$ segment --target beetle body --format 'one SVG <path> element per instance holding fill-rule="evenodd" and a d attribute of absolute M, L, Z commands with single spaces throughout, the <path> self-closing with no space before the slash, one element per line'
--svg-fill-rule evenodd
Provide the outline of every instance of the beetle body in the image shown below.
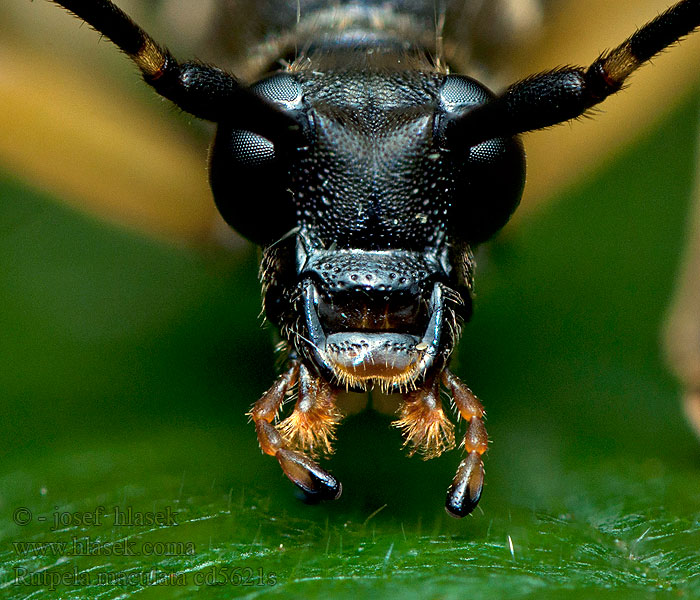
<path fill-rule="evenodd" d="M 484 474 L 482 458 L 488 447 L 481 403 L 447 368 L 463 324 L 471 316 L 474 269 L 473 248 L 501 229 L 519 203 L 524 183 L 524 154 L 517 135 L 581 116 L 619 89 L 634 70 L 700 24 L 700 0 L 682 0 L 586 68 L 561 67 L 524 79 L 497 96 L 468 75 L 452 75 L 440 43 L 445 11 L 409 1 L 340 3 L 328 9 L 320 3 L 298 4 L 292 36 L 276 48 L 292 60 L 282 69 L 247 88 L 221 69 L 196 62 L 180 63 L 109 0 L 54 0 L 104 33 L 137 64 L 147 84 L 188 112 L 219 124 L 210 159 L 210 182 L 217 206 L 228 224 L 264 248 L 261 271 L 264 313 L 282 334 L 287 368 L 250 411 L 262 451 L 277 458 L 285 474 L 311 499 L 337 499 L 342 489 L 339 481 L 315 461 L 330 448 L 342 415 L 335 401 L 340 391 L 378 389 L 402 396 L 397 422 L 410 449 L 432 458 L 455 445 L 454 427 L 442 408 L 441 391 L 445 389 L 468 427 L 462 444 L 466 454 L 446 495 L 447 512 L 460 518 L 473 510 L 481 495 Z M 278 415 L 290 394 L 296 393 L 295 407 L 284 420 Z M 289 22 L 291 4 L 282 5 L 280 27 Z M 254 211 L 243 209 L 243 202 L 256 204 Z"/>
<path fill-rule="evenodd" d="M 447 75 L 416 35 L 405 39 L 407 16 L 371 6 L 337 9 L 295 62 L 287 70 L 254 84 L 253 91 L 296 115 L 304 135 L 303 145 L 277 147 L 261 135 L 220 124 L 212 151 L 210 178 L 218 208 L 231 225 L 264 247 L 261 273 L 265 316 L 281 330 L 294 378 L 302 377 L 294 413 L 279 425 L 283 440 L 273 444 L 267 436 L 271 405 L 279 409 L 292 385 L 276 386 L 251 412 L 264 449 L 294 453 L 289 461 L 280 460 L 286 473 L 311 497 L 336 497 L 341 489 L 334 479 L 315 466 L 300 476 L 296 475 L 303 451 L 314 456 L 328 450 L 341 415 L 334 404 L 338 391 L 377 389 L 404 395 L 399 422 L 412 449 L 433 457 L 454 445 L 454 434 L 440 404 L 440 383 L 464 323 L 471 314 L 474 263 L 472 245 L 488 238 L 505 223 L 519 201 L 524 181 L 524 153 L 516 138 L 490 140 L 463 151 L 452 151 L 440 142 L 441 119 L 493 98 L 491 92 L 470 77 Z M 257 216 L 242 214 L 236 204 L 241 181 L 249 182 L 251 192 L 276 216 L 260 231 Z M 386 24 L 380 35 L 369 25 L 375 21 Z M 474 467 L 481 473 L 480 452 L 475 450 Z M 487 449 L 484 434 L 477 450 Z M 451 375 L 452 386 L 462 385 Z"/>

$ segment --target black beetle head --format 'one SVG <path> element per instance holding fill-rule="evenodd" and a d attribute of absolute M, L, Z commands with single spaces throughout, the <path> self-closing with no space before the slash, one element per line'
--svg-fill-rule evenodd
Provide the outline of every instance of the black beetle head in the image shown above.
<path fill-rule="evenodd" d="M 211 183 L 220 212 L 238 232 L 266 247 L 262 270 L 266 316 L 280 328 L 294 350 L 335 380 L 355 388 L 378 382 L 385 387 L 412 386 L 434 365 L 444 365 L 458 337 L 459 325 L 471 312 L 472 263 L 470 246 L 488 238 L 504 225 L 519 202 L 524 180 L 524 155 L 517 139 L 491 139 L 465 151 L 449 150 L 441 136 L 443 120 L 491 100 L 491 93 L 471 78 L 410 71 L 361 70 L 337 68 L 325 72 L 302 70 L 275 75 L 252 86 L 258 94 L 295 115 L 299 123 L 298 144 L 275 144 L 258 135 L 220 124 L 211 158 Z"/>
<path fill-rule="evenodd" d="M 434 242 L 436 230 L 448 229 L 451 240 L 474 244 L 488 239 L 505 224 L 519 202 L 524 182 L 524 154 L 517 138 L 499 138 L 483 142 L 461 153 L 446 149 L 440 133 L 444 119 L 490 101 L 493 96 L 483 85 L 465 76 L 416 73 L 376 73 L 299 71 L 276 74 L 253 85 L 251 90 L 294 115 L 300 122 L 299 143 L 293 148 L 279 148 L 260 135 L 220 124 L 211 155 L 210 179 L 217 206 L 225 220 L 242 235 L 259 244 L 268 245 L 296 226 L 309 225 L 329 243 L 368 248 L 423 247 Z"/>

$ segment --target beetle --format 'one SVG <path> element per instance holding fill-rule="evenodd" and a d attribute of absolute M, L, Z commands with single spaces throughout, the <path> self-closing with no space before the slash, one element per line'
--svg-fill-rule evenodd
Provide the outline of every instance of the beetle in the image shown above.
<path fill-rule="evenodd" d="M 488 444 L 480 401 L 447 367 L 463 324 L 470 318 L 474 273 L 473 247 L 490 238 L 505 224 L 519 203 L 524 183 L 525 163 L 519 134 L 577 118 L 619 90 L 633 70 L 700 25 L 700 3 L 696 0 L 681 1 L 586 68 L 560 67 L 520 81 L 498 96 L 471 77 L 451 74 L 423 37 L 433 14 L 404 15 L 399 8 L 370 3 L 317 14 L 299 22 L 295 42 L 302 50 L 285 69 L 246 87 L 221 69 L 196 62 L 180 63 L 110 1 L 55 0 L 109 38 L 136 63 L 149 86 L 187 112 L 218 124 L 210 161 L 210 182 L 218 209 L 231 226 L 264 248 L 261 270 L 265 314 L 283 336 L 288 368 L 250 411 L 263 452 L 276 457 L 286 475 L 311 499 L 337 499 L 342 489 L 338 480 L 319 466 L 314 457 L 329 451 L 341 414 L 334 401 L 341 390 L 378 388 L 403 395 L 398 423 L 411 449 L 433 457 L 455 445 L 453 426 L 441 408 L 441 388 L 445 388 L 469 426 L 463 443 L 467 452 L 447 493 L 446 508 L 452 516 L 463 517 L 476 507 L 483 487 L 483 456 Z M 261 229 L 257 218 L 240 210 L 237 198 L 241 193 L 259 199 L 276 219 Z M 291 390 L 297 389 L 296 408 L 281 422 L 277 415 Z"/>

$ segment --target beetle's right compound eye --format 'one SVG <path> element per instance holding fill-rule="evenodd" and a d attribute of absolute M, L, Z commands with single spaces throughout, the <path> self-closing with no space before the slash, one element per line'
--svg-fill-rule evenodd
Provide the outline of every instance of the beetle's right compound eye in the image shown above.
<path fill-rule="evenodd" d="M 243 236 L 260 245 L 269 245 L 296 226 L 296 212 L 289 186 L 289 166 L 281 153 L 272 142 L 257 134 L 220 123 L 216 135 L 210 158 L 210 182 L 216 205 L 225 221 Z M 284 111 L 295 112 L 300 111 L 302 106 L 302 90 L 298 82 L 287 72 L 261 80 L 250 88 L 262 97 L 280 106 Z"/>
<path fill-rule="evenodd" d="M 301 85 L 290 73 L 280 73 L 261 80 L 251 86 L 251 90 L 262 97 L 281 106 L 284 110 L 291 111 L 299 110 L 302 108 L 303 92 Z"/>

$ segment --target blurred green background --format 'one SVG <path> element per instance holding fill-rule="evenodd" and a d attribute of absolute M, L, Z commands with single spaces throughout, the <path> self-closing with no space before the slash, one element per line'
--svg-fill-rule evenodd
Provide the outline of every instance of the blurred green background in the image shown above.
<path fill-rule="evenodd" d="M 345 485 L 338 502 L 314 506 L 301 504 L 274 460 L 261 455 L 245 412 L 275 378 L 271 332 L 261 327 L 256 251 L 170 245 L 104 224 L 62 206 L 5 170 L 0 176 L 0 598 L 189 598 L 197 591 L 207 598 L 278 596 L 284 597 L 529 598 L 613 598 L 700 597 L 700 447 L 680 415 L 679 389 L 660 358 L 659 332 L 677 271 L 698 157 L 696 145 L 700 89 L 670 116 L 611 163 L 519 226 L 508 228 L 479 254 L 475 315 L 453 364 L 456 372 L 483 398 L 492 445 L 486 457 L 486 488 L 476 514 L 457 522 L 443 512 L 444 494 L 459 461 L 458 451 L 429 462 L 406 458 L 390 418 L 368 412 L 348 419 L 340 429 L 336 455 L 327 464 Z M 171 510 L 177 525 L 114 525 L 114 507 L 148 514 Z M 99 525 L 79 522 L 102 506 L 108 512 Z"/>

